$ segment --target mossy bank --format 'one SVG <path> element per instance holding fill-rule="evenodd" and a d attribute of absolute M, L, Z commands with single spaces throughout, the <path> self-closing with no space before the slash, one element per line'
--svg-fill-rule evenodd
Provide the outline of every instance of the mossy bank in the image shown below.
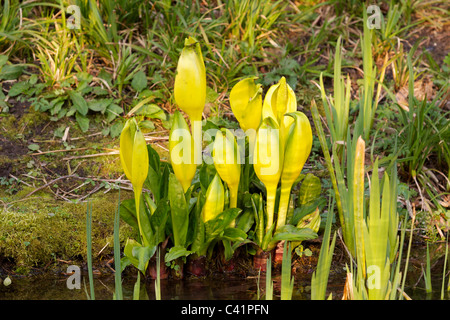
<path fill-rule="evenodd" d="M 38 193 L 24 201 L 18 202 L 7 208 L 0 209 L 0 259 L 3 268 L 15 268 L 3 271 L 26 274 L 37 270 L 46 271 L 56 268 L 57 269 L 66 263 L 75 261 L 82 264 L 86 261 L 86 209 L 88 205 L 84 202 L 76 203 L 57 201 L 47 193 Z M 111 191 L 105 194 L 102 192 L 89 199 L 92 203 L 92 249 L 94 264 L 103 265 L 113 256 L 113 222 L 119 199 L 119 191 Z M 132 230 L 128 225 L 122 224 L 120 230 L 121 243 L 128 237 L 132 236 Z M 123 200 L 131 196 L 128 192 L 121 191 L 120 196 Z"/>

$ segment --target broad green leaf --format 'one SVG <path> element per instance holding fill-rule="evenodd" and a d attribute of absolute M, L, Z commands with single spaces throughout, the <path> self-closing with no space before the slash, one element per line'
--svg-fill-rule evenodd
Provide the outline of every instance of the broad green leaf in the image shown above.
<path fill-rule="evenodd" d="M 274 235 L 271 240 L 272 244 L 282 240 L 293 241 L 302 241 L 317 238 L 317 234 L 310 229 L 308 228 L 302 228 L 300 229 L 292 225 L 286 225 L 282 227 L 274 234 Z"/>
<path fill-rule="evenodd" d="M 189 214 L 187 205 L 184 193 L 183 188 L 178 180 L 174 174 L 170 174 L 169 179 L 169 197 L 171 212 L 172 229 L 174 241 L 175 246 L 184 246 L 186 240 L 189 221 Z"/>
<path fill-rule="evenodd" d="M 116 137 L 120 136 L 121 133 L 124 126 L 122 122 L 120 121 L 118 121 L 111 125 L 109 133 L 112 138 L 116 138 Z"/>
<path fill-rule="evenodd" d="M 310 173 L 308 173 L 304 179 L 301 185 L 299 192 L 298 202 L 299 206 L 307 204 L 315 200 L 320 196 L 321 192 L 321 185 L 320 178 L 317 177 Z"/>
<path fill-rule="evenodd" d="M 158 202 L 160 198 L 161 173 L 160 164 L 160 158 L 157 152 L 152 148 L 150 144 L 148 144 L 147 147 L 149 162 L 148 175 L 146 180 L 146 184 L 152 193 L 156 202 Z"/>
<path fill-rule="evenodd" d="M 8 56 L 6 55 L 0 55 L 0 68 L 4 65 L 5 65 L 8 60 Z"/>
<path fill-rule="evenodd" d="M 163 199 L 158 204 L 155 210 L 151 216 L 150 221 L 153 232 L 153 241 L 155 245 L 160 243 L 164 241 L 166 237 L 165 231 L 167 220 L 168 222 L 170 208 L 167 200 Z"/>
<path fill-rule="evenodd" d="M 134 246 L 132 249 L 132 254 L 134 258 L 138 260 L 138 265 L 137 267 L 141 272 L 145 273 L 146 267 L 147 269 L 148 261 L 149 261 L 156 251 L 157 247 L 155 246 L 145 246 L 147 247 L 141 246 Z"/>
<path fill-rule="evenodd" d="M 192 253 L 194 252 L 188 250 L 183 246 L 173 246 L 165 256 L 165 262 L 167 263 L 181 257 L 186 257 Z"/>
<path fill-rule="evenodd" d="M 135 200 L 133 199 L 129 199 L 121 201 L 120 208 L 120 216 L 122 220 L 123 220 L 132 227 L 135 231 L 139 231 L 138 224 L 136 217 L 136 213 Z"/>
<path fill-rule="evenodd" d="M 247 234 L 243 230 L 236 228 L 225 228 L 222 235 L 221 239 L 226 239 L 232 241 L 243 241 L 247 238 Z"/>
<path fill-rule="evenodd" d="M 13 80 L 18 79 L 21 74 L 22 76 L 23 71 L 25 67 L 21 65 L 10 64 L 12 65 L 4 65 L 1 68 L 0 76 L 0 80 Z"/>
<path fill-rule="evenodd" d="M 242 214 L 240 215 L 236 218 L 236 223 L 235 227 L 247 233 L 251 228 L 255 222 L 255 219 L 253 211 L 254 210 L 248 209 Z"/>
<path fill-rule="evenodd" d="M 150 120 L 145 120 L 141 121 L 139 125 L 140 125 L 141 128 L 144 128 L 150 130 L 154 130 L 155 128 L 155 127 L 154 123 Z"/>
<path fill-rule="evenodd" d="M 131 85 L 137 92 L 140 92 L 147 87 L 147 78 L 145 73 L 141 70 L 142 71 L 138 71 L 134 76 Z"/>
<path fill-rule="evenodd" d="M 142 245 L 134 239 L 128 238 L 125 245 L 124 250 L 124 254 L 132 264 L 136 267 L 138 267 L 139 263 L 139 262 L 138 258 L 133 255 L 134 248 L 137 247 L 142 247 Z"/>
<path fill-rule="evenodd" d="M 98 112 L 104 113 L 109 105 L 112 103 L 113 99 L 111 98 L 109 99 L 101 99 L 89 101 L 88 104 L 89 109 L 93 111 Z"/>
<path fill-rule="evenodd" d="M 79 113 L 84 116 L 87 115 L 88 111 L 88 105 L 86 101 L 80 93 L 73 91 L 72 90 L 69 94 L 70 97 L 73 104 L 78 112 Z"/>
<path fill-rule="evenodd" d="M 8 93 L 8 94 L 10 97 L 14 97 L 20 94 L 21 94 L 25 91 L 30 87 L 30 84 L 28 82 L 24 81 L 20 82 L 18 82 L 13 85 L 10 89 Z"/>
<path fill-rule="evenodd" d="M 79 126 L 82 131 L 83 132 L 87 132 L 89 128 L 89 118 L 88 118 L 84 116 L 78 112 L 76 114 L 76 120 Z"/>
<path fill-rule="evenodd" d="M 216 217 L 210 220 L 205 223 L 206 236 L 208 240 L 214 239 L 218 236 L 221 235 L 225 228 L 229 227 L 231 223 L 237 216 L 242 210 L 238 208 L 230 208 L 217 215 Z"/>
<path fill-rule="evenodd" d="M 154 119 L 166 120 L 167 117 L 163 110 L 157 105 L 155 104 L 144 104 L 136 113 L 137 115 L 141 115 Z"/>

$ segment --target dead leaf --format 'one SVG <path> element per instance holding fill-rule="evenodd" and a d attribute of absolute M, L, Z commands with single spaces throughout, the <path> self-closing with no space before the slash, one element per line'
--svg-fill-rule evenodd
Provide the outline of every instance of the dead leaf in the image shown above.
<path fill-rule="evenodd" d="M 414 97 L 420 101 L 422 101 L 426 98 L 430 102 L 434 97 L 436 92 L 433 86 L 433 83 L 429 77 L 424 77 L 414 82 Z M 396 94 L 397 103 L 401 106 L 400 107 L 406 111 L 409 111 L 409 92 L 408 85 L 403 86 Z"/>

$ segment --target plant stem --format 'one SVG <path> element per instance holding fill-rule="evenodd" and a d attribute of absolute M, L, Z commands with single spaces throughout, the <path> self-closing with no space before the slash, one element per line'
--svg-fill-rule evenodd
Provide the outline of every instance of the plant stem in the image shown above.
<path fill-rule="evenodd" d="M 267 214 L 266 233 L 267 233 L 271 227 L 273 223 L 274 217 L 275 204 L 276 194 L 277 187 L 269 186 L 271 187 L 266 187 L 267 193 L 267 204 L 266 202 L 267 210 Z"/>
<path fill-rule="evenodd" d="M 277 221 L 276 230 L 280 228 L 285 225 L 287 212 L 288 210 L 290 197 L 290 193 L 292 188 L 292 184 L 290 182 L 284 183 L 283 184 L 283 180 L 281 184 L 281 189 L 279 205 Z"/>

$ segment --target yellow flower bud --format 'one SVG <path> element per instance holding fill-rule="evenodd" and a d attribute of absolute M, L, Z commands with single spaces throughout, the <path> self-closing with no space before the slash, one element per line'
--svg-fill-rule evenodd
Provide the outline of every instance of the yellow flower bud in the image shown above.
<path fill-rule="evenodd" d="M 188 126 L 182 114 L 178 111 L 176 111 L 173 117 L 173 121 L 169 136 L 169 147 L 170 161 L 175 175 L 183 187 L 184 193 L 189 188 L 196 171 L 196 165 L 194 161 L 194 142 Z"/>
<path fill-rule="evenodd" d="M 202 211 L 202 216 L 204 223 L 214 218 L 224 210 L 224 188 L 220 178 L 217 173 L 208 187 L 206 195 L 206 199 Z"/>
<path fill-rule="evenodd" d="M 261 84 L 255 84 L 254 80 L 258 78 L 252 76 L 251 78 L 247 78 L 240 81 L 233 87 L 230 93 L 230 106 L 242 130 L 246 131 L 252 129 L 256 132 L 262 120 L 262 91 Z"/>
<path fill-rule="evenodd" d="M 140 200 L 143 184 L 147 178 L 149 163 L 147 147 L 145 139 L 137 124 L 135 118 L 127 121 L 121 133 L 120 140 L 120 158 L 125 174 L 132 184 L 135 198 L 136 212 L 140 234 L 144 241 L 144 245 L 148 245 L 147 240 L 141 229 L 140 216 Z"/>
<path fill-rule="evenodd" d="M 273 223 L 275 202 L 276 192 L 282 169 L 283 158 L 283 154 L 280 143 L 279 128 L 277 124 L 273 118 L 267 116 L 263 121 L 257 133 L 254 152 L 254 171 L 263 184 L 265 185 L 267 194 L 267 215 L 266 232 L 269 230 Z"/>
<path fill-rule="evenodd" d="M 240 177 L 241 171 L 239 150 L 235 139 L 232 133 L 227 129 L 223 129 L 223 131 L 218 131 L 215 138 L 212 152 L 212 156 L 216 170 L 221 178 L 227 185 L 230 192 L 230 208 L 236 208 L 237 204 L 237 199 Z"/>
<path fill-rule="evenodd" d="M 201 121 L 203 109 L 204 109 L 206 98 L 206 72 L 200 45 L 194 38 L 190 37 L 185 39 L 185 45 L 180 56 L 177 67 L 177 72 L 175 77 L 174 92 L 175 100 L 177 104 L 189 117 L 191 121 Z"/>
<path fill-rule="evenodd" d="M 146 141 L 135 120 L 135 119 L 126 121 L 120 137 L 120 158 L 125 174 L 132 184 L 134 188 L 138 189 L 142 188 L 143 183 L 147 177 L 149 161 L 148 160 L 148 155 Z"/>
<path fill-rule="evenodd" d="M 285 224 L 291 190 L 293 184 L 300 174 L 303 167 L 311 151 L 312 145 L 312 131 L 310 123 L 308 119 L 304 113 L 297 111 L 287 114 L 286 117 L 292 117 L 294 121 L 290 127 L 285 142 L 284 159 L 281 177 L 281 190 L 276 230 Z"/>
<path fill-rule="evenodd" d="M 267 117 L 271 117 L 276 121 L 279 126 L 280 132 L 280 137 L 282 137 L 282 144 L 284 143 L 285 137 L 287 133 L 287 128 L 293 123 L 293 119 L 289 117 L 284 117 L 284 114 L 294 112 L 297 110 L 297 102 L 294 91 L 287 83 L 285 77 L 282 77 L 278 83 L 270 87 L 264 99 L 262 114 L 263 119 Z"/>

